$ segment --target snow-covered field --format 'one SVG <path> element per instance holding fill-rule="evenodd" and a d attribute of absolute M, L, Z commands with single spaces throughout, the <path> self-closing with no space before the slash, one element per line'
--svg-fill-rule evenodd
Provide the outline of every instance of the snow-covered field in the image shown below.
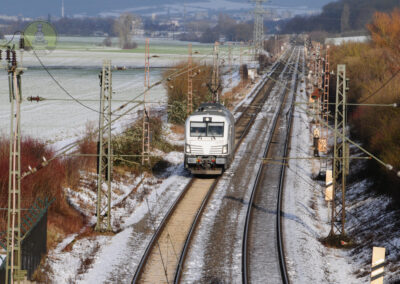
<path fill-rule="evenodd" d="M 127 101 L 136 98 L 142 100 L 141 94 L 144 89 L 144 54 L 141 53 L 143 42 L 139 40 L 140 45 L 138 49 L 133 52 L 122 52 L 116 49 L 106 50 L 102 47 L 89 47 L 97 42 L 95 38 L 69 38 L 61 38 L 61 47 L 68 42 L 67 49 L 58 48 L 48 55 L 39 55 L 42 62 L 46 67 L 51 76 L 44 70 L 36 57 L 30 52 L 25 52 L 23 56 L 23 66 L 27 68 L 22 77 L 22 92 L 23 98 L 21 120 L 22 124 L 21 131 L 23 136 L 27 135 L 42 139 L 50 143 L 72 141 L 83 134 L 88 123 L 96 126 L 98 122 L 99 98 L 100 89 L 98 76 L 104 59 L 112 59 L 112 66 L 124 66 L 131 69 L 124 71 L 113 71 L 113 110 Z M 150 84 L 156 83 L 161 79 L 164 69 L 157 67 L 168 67 L 175 63 L 187 60 L 187 42 L 153 40 L 155 48 L 150 48 L 151 55 L 150 64 Z M 0 135 L 8 137 L 9 131 L 10 106 L 9 102 L 7 72 L 0 70 Z M 166 105 L 166 90 L 162 84 L 152 88 L 148 93 L 147 100 L 156 103 L 152 106 Z M 193 48 L 193 52 L 198 51 L 194 58 L 208 61 L 212 60 L 212 46 L 208 45 L 196 44 Z M 119 128 L 135 117 L 136 109 L 132 114 L 117 122 L 114 127 Z M 49 100 L 38 102 L 29 102 L 25 99 L 31 96 L 39 96 Z M 237 56 L 237 49 L 234 53 L 234 64 Z M 78 99 L 84 106 L 72 100 Z M 70 48 L 76 46 L 76 51 Z M 159 54 L 153 53 L 159 51 Z M 226 51 L 223 56 L 226 57 Z"/>
<path fill-rule="evenodd" d="M 99 117 L 99 97 L 100 91 L 98 74 L 101 68 L 101 61 L 98 61 L 98 68 L 88 68 L 76 69 L 72 68 L 62 69 L 49 69 L 51 73 L 63 88 L 73 97 L 81 102 L 85 107 L 75 101 L 63 91 L 51 77 L 44 70 L 35 68 L 29 69 L 25 72 L 22 78 L 22 92 L 24 99 L 21 109 L 21 131 L 23 136 L 27 135 L 53 143 L 81 136 L 89 122 L 96 128 Z M 113 97 L 114 101 L 112 108 L 115 109 L 127 101 L 139 96 L 138 100 L 143 99 L 140 95 L 143 90 L 143 80 L 144 74 L 143 70 L 113 71 Z M 0 135 L 9 135 L 10 107 L 8 92 L 7 74 L 4 70 L 0 75 Z M 153 88 L 147 97 L 149 101 L 164 103 L 166 99 L 166 90 L 160 85 Z M 152 69 L 150 76 L 152 82 L 158 81 L 161 77 L 162 69 Z M 25 99 L 31 96 L 39 96 L 49 100 L 38 102 L 30 102 Z M 131 117 L 127 117 L 118 122 L 123 124 L 129 122 L 136 113 L 132 113 Z"/>

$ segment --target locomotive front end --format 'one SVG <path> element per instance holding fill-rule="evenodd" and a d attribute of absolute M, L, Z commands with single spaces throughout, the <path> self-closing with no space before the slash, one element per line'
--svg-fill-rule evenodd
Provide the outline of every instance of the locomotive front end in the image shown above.
<path fill-rule="evenodd" d="M 232 146 L 231 139 L 233 128 L 231 117 L 227 116 L 226 111 L 220 111 L 212 109 L 206 112 L 195 113 L 187 119 L 185 127 L 185 167 L 189 169 L 193 174 L 214 175 L 221 174 L 228 166 L 231 160 Z"/>

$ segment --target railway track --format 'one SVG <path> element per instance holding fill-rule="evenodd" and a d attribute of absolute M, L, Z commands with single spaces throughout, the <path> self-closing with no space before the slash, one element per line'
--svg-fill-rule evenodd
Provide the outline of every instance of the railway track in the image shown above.
<path fill-rule="evenodd" d="M 181 273 L 191 238 L 196 228 L 197 224 L 211 194 L 218 182 L 218 178 L 193 178 L 179 196 L 171 207 L 154 234 L 139 264 L 133 279 L 131 283 L 166 283 L 179 282 Z M 250 105 L 241 107 L 237 110 L 242 113 L 236 121 L 236 131 L 235 136 L 237 149 L 253 124 L 257 116 L 268 97 L 275 83 L 273 80 L 265 80 L 258 88 Z M 279 61 L 272 69 L 270 76 L 276 80 L 286 65 Z"/>
<path fill-rule="evenodd" d="M 284 252 L 281 225 L 282 214 L 281 210 L 282 204 L 282 193 L 284 184 L 285 172 L 285 160 L 281 160 L 279 164 L 261 164 L 258 171 L 252 190 L 247 211 L 243 235 L 242 252 L 242 282 L 245 283 L 289 283 L 289 278 L 287 273 Z M 296 89 L 297 81 L 297 66 L 301 51 L 298 50 L 296 65 L 293 72 L 291 80 L 292 84 L 290 88 L 286 85 L 286 92 L 281 102 L 279 114 L 275 118 L 273 122 L 273 132 L 269 139 L 263 154 L 263 158 L 280 157 L 286 157 L 290 141 L 290 135 L 292 124 L 293 109 L 295 97 L 294 93 Z M 271 209 L 275 207 L 275 212 Z"/>

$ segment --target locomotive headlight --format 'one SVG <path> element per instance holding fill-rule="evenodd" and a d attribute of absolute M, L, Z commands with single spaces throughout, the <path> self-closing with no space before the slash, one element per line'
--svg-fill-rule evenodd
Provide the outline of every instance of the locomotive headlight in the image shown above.
<path fill-rule="evenodd" d="M 224 145 L 222 149 L 222 154 L 227 154 L 228 152 L 228 145 Z"/>
<path fill-rule="evenodd" d="M 191 149 L 190 145 L 186 144 L 186 153 L 191 153 Z"/>

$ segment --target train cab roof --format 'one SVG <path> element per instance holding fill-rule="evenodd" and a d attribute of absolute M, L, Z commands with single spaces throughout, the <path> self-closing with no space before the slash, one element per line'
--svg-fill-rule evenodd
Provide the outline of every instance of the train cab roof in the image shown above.
<path fill-rule="evenodd" d="M 213 115 L 222 116 L 233 117 L 229 110 L 219 103 L 202 103 L 199 107 L 192 115 Z"/>

